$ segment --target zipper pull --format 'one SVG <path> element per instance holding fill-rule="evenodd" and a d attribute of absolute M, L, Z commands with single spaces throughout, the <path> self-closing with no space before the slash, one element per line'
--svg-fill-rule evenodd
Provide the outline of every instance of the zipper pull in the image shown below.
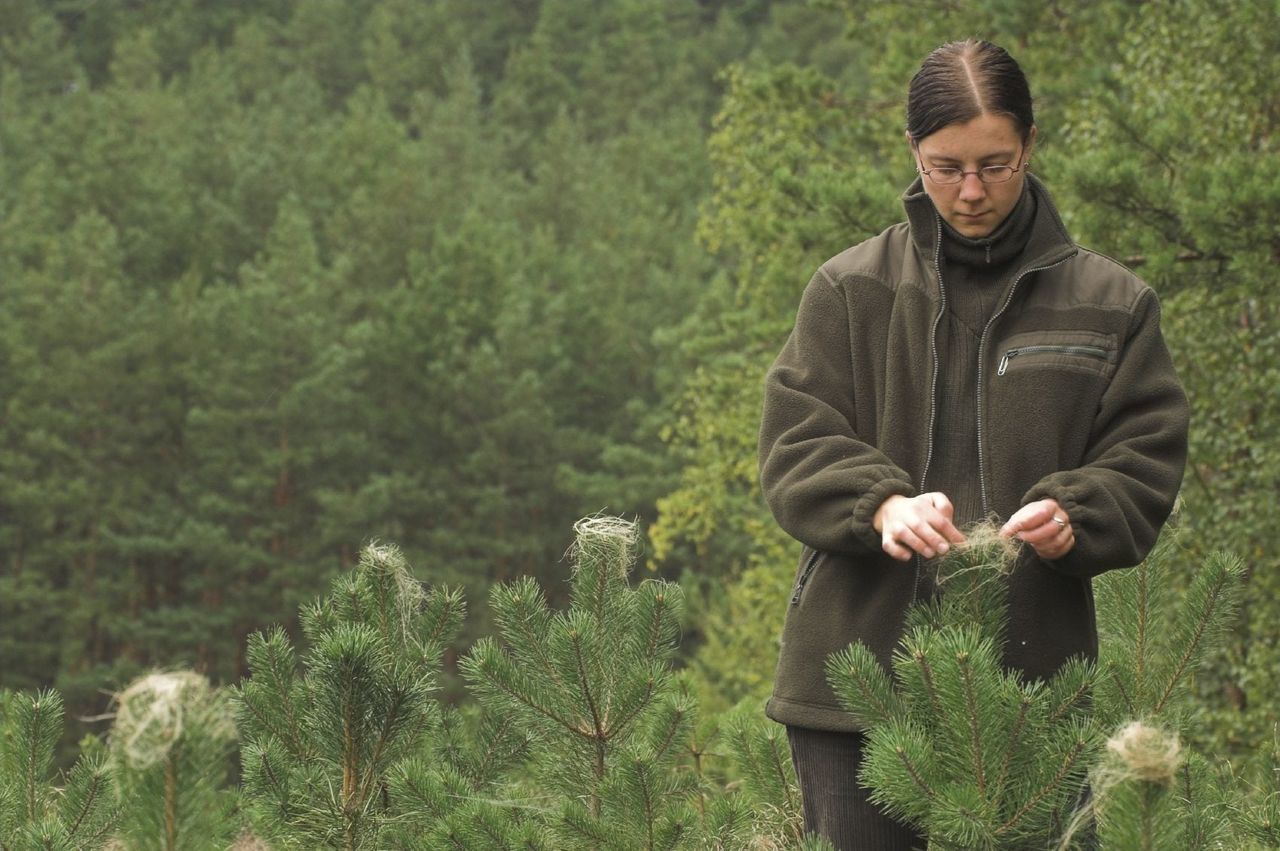
<path fill-rule="evenodd" d="M 1015 348 L 1007 351 L 1002 358 L 998 366 L 997 375 L 1000 376 L 1004 375 L 1010 359 L 1018 355 L 1020 350 Z"/>

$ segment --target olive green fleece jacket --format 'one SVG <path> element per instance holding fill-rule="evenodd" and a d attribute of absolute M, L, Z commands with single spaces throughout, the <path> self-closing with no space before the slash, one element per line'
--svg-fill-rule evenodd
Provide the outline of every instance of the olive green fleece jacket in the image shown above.
<path fill-rule="evenodd" d="M 863 641 L 887 669 L 910 603 L 930 591 L 919 560 L 897 562 L 882 551 L 871 520 L 886 497 L 928 492 L 939 373 L 935 337 L 947 297 L 938 257 L 942 221 L 917 180 L 904 196 L 907 220 L 823 263 L 804 290 L 793 331 L 767 374 L 758 448 L 763 495 L 781 527 L 803 545 L 794 584 L 789 595 L 774 689 L 765 712 L 780 723 L 829 730 L 856 730 L 824 678 L 825 658 L 852 642 Z M 1091 578 L 1105 571 L 1137 564 L 1148 553 L 1171 510 L 1182 478 L 1187 450 L 1188 404 L 1159 328 L 1159 305 L 1154 292 L 1122 265 L 1072 242 L 1043 184 L 1028 176 L 1039 207 L 1027 247 L 980 340 L 976 387 L 980 484 L 984 511 L 1003 521 L 1026 502 L 1053 497 L 1068 512 L 1076 544 L 1061 560 L 1043 561 L 1027 546 L 1009 580 L 1010 616 L 1004 663 L 1030 677 L 1048 677 L 1071 656 L 1097 657 L 1097 644 Z"/>

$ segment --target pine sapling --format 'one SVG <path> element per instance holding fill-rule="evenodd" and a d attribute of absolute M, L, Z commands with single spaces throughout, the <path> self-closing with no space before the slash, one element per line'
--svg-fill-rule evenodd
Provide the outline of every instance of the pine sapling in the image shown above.
<path fill-rule="evenodd" d="M 58 785 L 49 779 L 54 750 L 63 730 L 64 710 L 61 696 L 56 691 L 45 690 L 34 693 L 5 693 L 0 696 L 0 850 L 21 851 L 28 849 L 48 849 L 52 851 L 96 851 L 105 844 L 117 825 L 119 814 L 110 768 L 101 750 L 82 754 Z"/>
<path fill-rule="evenodd" d="M 233 815 L 234 795 L 227 786 L 231 755 L 237 738 L 228 693 L 212 688 L 206 678 L 191 671 L 155 673 L 137 679 L 115 697 L 116 716 L 107 742 L 123 808 L 119 834 L 126 847 L 143 851 L 177 851 L 230 843 L 240 828 Z"/>
<path fill-rule="evenodd" d="M 494 715 L 516 719 L 532 744 L 531 758 L 539 784 L 550 794 L 545 815 L 560 848 L 682 848 L 694 840 L 696 783 L 678 764 L 697 709 L 690 698 L 673 688 L 670 661 L 675 645 L 681 601 L 679 586 L 651 579 L 631 588 L 628 583 L 637 541 L 636 525 L 616 518 L 594 517 L 578 522 L 572 554 L 571 605 L 567 611 L 553 612 L 530 578 L 495 587 L 490 597 L 499 636 L 480 640 L 461 665 L 472 691 Z"/>
<path fill-rule="evenodd" d="M 460 592 L 448 589 L 427 591 L 413 578 L 401 553 L 392 546 L 365 547 L 356 570 L 335 580 L 330 596 L 303 609 L 301 621 L 310 649 L 300 662 L 288 637 L 279 628 L 252 636 L 247 650 L 251 673 L 237 691 L 237 710 L 243 738 L 244 798 L 258 831 L 276 848 L 381 849 L 387 847 L 385 837 L 405 816 L 405 807 L 392 793 L 395 778 L 404 774 L 439 724 L 439 711 L 432 694 L 442 651 L 455 636 L 464 614 Z"/>
<path fill-rule="evenodd" d="M 886 672 L 866 646 L 858 643 L 828 658 L 827 676 L 836 694 L 869 736 L 859 779 L 882 809 L 928 835 L 931 848 L 1000 849 L 1045 845 L 1060 834 L 1079 796 L 1099 737 L 1086 708 L 1094 667 L 1079 659 L 1066 664 L 1050 681 L 1027 681 L 1001 665 L 1007 620 L 1007 578 L 1017 563 L 1017 551 L 990 528 L 980 527 L 936 565 L 940 596 L 909 609 L 905 633 Z"/>

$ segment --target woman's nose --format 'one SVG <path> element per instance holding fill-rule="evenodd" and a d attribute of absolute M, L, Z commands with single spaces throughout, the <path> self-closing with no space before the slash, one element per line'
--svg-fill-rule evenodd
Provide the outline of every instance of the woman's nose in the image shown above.
<path fill-rule="evenodd" d="M 983 184 L 976 173 L 967 173 L 963 176 L 959 198 L 965 201 L 979 201 L 985 194 L 985 184 Z"/>

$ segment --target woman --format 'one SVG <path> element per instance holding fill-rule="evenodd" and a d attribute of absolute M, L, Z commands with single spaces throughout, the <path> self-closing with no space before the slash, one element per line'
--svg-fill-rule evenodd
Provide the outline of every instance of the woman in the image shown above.
<path fill-rule="evenodd" d="M 907 220 L 823 263 L 805 289 L 793 331 L 767 376 L 760 439 L 761 485 L 781 528 L 804 545 L 786 616 L 769 717 L 786 725 L 804 798 L 806 830 L 829 837 L 841 849 L 909 849 L 925 843 L 909 829 L 880 815 L 856 781 L 863 739 L 824 679 L 827 655 L 860 640 L 888 667 L 909 604 L 934 592 L 927 561 L 963 540 L 966 525 L 992 516 L 1028 545 L 1011 578 L 1006 665 L 1031 677 L 1048 677 L 1071 656 L 1097 657 L 1097 641 L 1090 580 L 1103 571 L 1136 564 L 1148 553 L 1172 507 L 1184 469 L 1189 408 L 1160 332 L 1155 293 L 1119 264 L 1073 243 L 1043 185 L 1027 172 L 1036 139 L 1029 86 L 1018 64 L 995 44 L 973 40 L 941 46 L 928 57 L 909 87 L 906 136 L 919 176 L 903 197 Z"/>

